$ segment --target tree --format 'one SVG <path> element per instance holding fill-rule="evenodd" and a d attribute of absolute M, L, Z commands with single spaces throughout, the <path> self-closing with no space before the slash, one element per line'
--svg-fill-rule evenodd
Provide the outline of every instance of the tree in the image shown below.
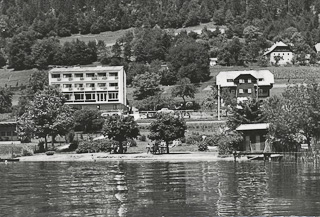
<path fill-rule="evenodd" d="M 169 69 L 176 73 L 177 73 L 178 77 L 183 78 L 189 78 L 192 83 L 196 83 L 202 81 L 208 80 L 210 74 L 209 65 L 209 50 L 208 46 L 195 42 L 192 38 L 182 38 L 177 41 L 175 45 L 170 48 L 169 53 L 167 57 L 169 64 Z"/>
<path fill-rule="evenodd" d="M 45 146 L 47 150 L 47 136 L 50 135 L 52 136 L 52 146 L 54 143 L 54 139 L 57 134 L 63 135 L 69 131 L 73 126 L 73 119 L 71 107 L 64 105 L 65 99 L 61 93 L 57 90 L 51 87 L 47 87 L 42 91 L 38 91 L 35 96 L 33 100 L 25 113 L 18 119 L 18 123 L 19 135 L 24 135 L 28 132 L 32 131 L 32 134 L 45 139 Z"/>
<path fill-rule="evenodd" d="M 5 88 L 0 88 L 0 113 L 6 113 L 11 111 L 12 109 L 12 98 L 13 94 L 9 89 Z"/>
<path fill-rule="evenodd" d="M 262 109 L 262 103 L 259 101 L 255 99 L 248 99 L 250 100 L 240 102 L 240 103 L 236 105 L 236 104 L 232 106 L 231 111 L 232 115 L 228 117 L 227 124 L 230 129 L 234 130 L 239 126 L 242 124 L 247 124 L 262 123 L 266 122 L 267 118 L 266 115 Z"/>
<path fill-rule="evenodd" d="M 212 111 L 217 109 L 217 102 L 218 92 L 216 88 L 217 87 L 212 87 L 209 93 L 208 92 L 206 96 L 201 103 L 201 108 L 204 110 Z"/>
<path fill-rule="evenodd" d="M 116 115 L 112 115 L 114 116 L 107 116 L 105 122 L 103 126 L 103 134 L 109 138 L 119 142 L 119 153 L 123 154 L 123 142 L 127 139 L 131 139 L 136 138 L 139 134 L 140 136 L 138 125 L 132 116 L 125 116 L 127 117 Z"/>
<path fill-rule="evenodd" d="M 2 54 L 4 53 L 0 51 L 0 68 L 1 68 L 6 65 L 7 60 L 6 59 L 4 54 Z"/>
<path fill-rule="evenodd" d="M 35 33 L 33 32 L 23 32 L 19 34 L 14 36 L 8 46 L 8 51 L 9 67 L 11 67 L 15 69 L 15 70 L 19 70 L 28 69 L 33 67 L 33 61 L 31 53 L 32 51 L 32 45 L 34 44 L 35 40 Z"/>
<path fill-rule="evenodd" d="M 85 133 L 89 133 L 96 132 L 101 130 L 103 126 L 104 120 L 101 116 L 101 112 L 100 112 L 96 110 L 78 110 L 73 113 L 75 125 L 75 130 L 79 131 L 83 131 Z"/>
<path fill-rule="evenodd" d="M 193 98 L 195 97 L 195 94 L 197 90 L 195 86 L 189 81 L 191 80 L 187 78 L 183 78 L 178 82 L 176 86 L 173 87 L 172 92 L 172 97 L 176 97 L 178 96 L 182 98 L 183 100 L 183 104 L 185 108 L 186 102 L 186 97 Z"/>
<path fill-rule="evenodd" d="M 142 100 L 140 99 L 144 99 L 150 96 L 154 96 L 155 95 L 161 91 L 159 84 L 160 84 L 160 77 L 158 74 L 146 72 L 146 73 L 135 76 L 133 82 L 133 86 L 135 87 L 134 94 L 135 99 Z"/>
<path fill-rule="evenodd" d="M 292 150 L 296 151 L 298 146 L 305 141 L 310 146 L 313 139 L 316 141 L 319 140 L 320 130 L 320 102 L 319 104 L 320 90 L 319 85 L 314 81 L 308 81 L 307 85 L 295 85 L 287 87 L 287 88 L 282 97 L 273 97 L 268 100 L 264 106 L 264 109 L 268 116 L 268 120 L 271 124 L 270 129 L 270 136 L 274 142 L 280 146 L 279 148 L 287 150 Z"/>
<path fill-rule="evenodd" d="M 160 113 L 162 114 L 158 114 L 156 120 L 152 122 L 149 128 L 150 130 L 150 134 L 148 137 L 152 140 L 157 140 L 159 141 L 164 140 L 166 143 L 167 152 L 169 155 L 169 142 L 170 142 L 176 139 L 183 138 L 185 133 L 185 131 L 187 128 L 186 123 L 183 118 L 177 117 L 170 114 L 165 114 Z"/>

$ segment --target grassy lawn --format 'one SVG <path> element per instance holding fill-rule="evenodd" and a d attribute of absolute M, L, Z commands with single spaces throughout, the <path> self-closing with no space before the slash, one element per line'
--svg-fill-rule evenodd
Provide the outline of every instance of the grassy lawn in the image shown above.
<path fill-rule="evenodd" d="M 77 34 L 67 37 L 60 38 L 60 43 L 62 44 L 68 41 L 70 42 L 77 39 L 84 41 L 86 43 L 90 42 L 88 41 L 93 41 L 97 40 L 97 41 L 101 40 L 104 41 L 107 46 L 110 46 L 114 44 L 118 38 L 122 37 L 128 31 L 132 29 L 126 29 L 128 30 L 123 30 L 103 32 L 99 34 L 91 34 L 83 35 Z"/>

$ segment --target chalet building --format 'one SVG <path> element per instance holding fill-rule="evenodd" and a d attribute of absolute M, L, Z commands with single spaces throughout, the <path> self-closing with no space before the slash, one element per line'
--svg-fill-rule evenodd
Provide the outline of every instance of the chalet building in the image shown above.
<path fill-rule="evenodd" d="M 54 68 L 49 71 L 49 85 L 59 88 L 65 96 L 69 105 L 83 109 L 99 109 L 105 111 L 110 111 L 125 110 L 127 105 L 126 92 L 126 75 L 123 66 L 97 66 L 95 67 L 76 67 Z"/>
<path fill-rule="evenodd" d="M 220 87 L 222 91 L 226 87 L 237 97 L 238 101 L 245 100 L 249 98 L 265 99 L 270 96 L 270 91 L 273 86 L 274 82 L 274 77 L 272 73 L 268 70 L 253 70 L 249 71 L 223 71 L 219 73 L 216 77 L 216 85 Z"/>
<path fill-rule="evenodd" d="M 265 151 L 270 152 L 272 148 L 270 142 L 269 144 L 267 140 L 266 142 L 266 136 L 268 132 L 269 127 L 269 123 L 259 123 L 257 124 L 243 124 L 236 128 L 236 131 L 241 132 L 242 132 L 243 136 L 243 141 L 240 147 L 240 151 L 257 152 L 261 152 Z"/>
<path fill-rule="evenodd" d="M 282 42 L 277 42 L 270 48 L 264 54 L 269 60 L 271 64 L 275 65 L 276 64 L 281 65 L 292 64 L 293 54 L 293 53 L 290 47 Z M 279 59 L 277 63 L 277 58 Z"/>
<path fill-rule="evenodd" d="M 16 132 L 17 123 L 15 122 L 0 122 L 0 141 L 17 141 L 19 140 L 18 136 Z"/>

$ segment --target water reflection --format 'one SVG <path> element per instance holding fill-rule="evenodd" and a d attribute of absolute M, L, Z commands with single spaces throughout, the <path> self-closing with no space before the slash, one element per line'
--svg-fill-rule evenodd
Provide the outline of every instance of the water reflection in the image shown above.
<path fill-rule="evenodd" d="M 226 162 L 204 162 L 182 163 L 154 162 L 142 163 L 107 162 L 85 163 L 74 162 L 66 163 L 24 163 L 0 164 L 0 216 L 193 216 L 268 215 L 320 215 L 319 199 L 320 191 L 320 180 L 319 165 L 249 162 L 240 163 Z"/>

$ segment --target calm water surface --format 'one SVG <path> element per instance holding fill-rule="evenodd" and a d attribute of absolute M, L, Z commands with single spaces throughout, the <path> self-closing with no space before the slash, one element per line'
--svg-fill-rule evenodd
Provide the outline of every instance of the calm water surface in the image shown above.
<path fill-rule="evenodd" d="M 246 162 L 242 163 L 224 162 L 197 162 L 189 163 L 141 162 L 135 163 L 115 162 L 81 163 L 77 162 L 63 163 L 21 163 L 0 164 L 0 216 L 141 216 L 196 216 L 239 215 L 243 216 L 252 215 L 320 215 L 320 166 L 283 163 Z"/>

